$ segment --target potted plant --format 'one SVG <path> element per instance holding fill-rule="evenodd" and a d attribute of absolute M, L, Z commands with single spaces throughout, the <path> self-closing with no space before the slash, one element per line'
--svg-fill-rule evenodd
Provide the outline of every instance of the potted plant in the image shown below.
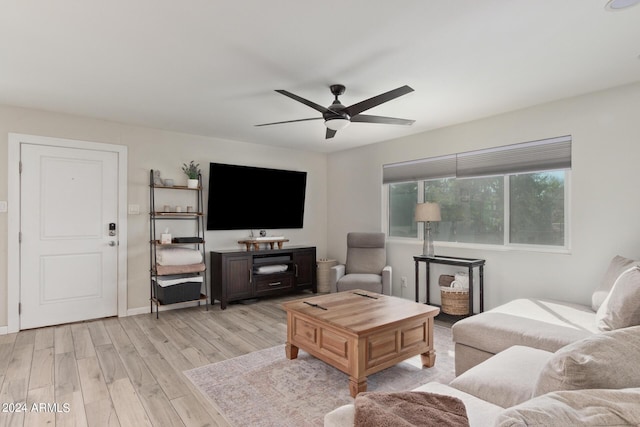
<path fill-rule="evenodd" d="M 199 164 L 195 164 L 192 160 L 188 165 L 183 163 L 182 171 L 186 174 L 188 178 L 187 185 L 188 188 L 198 188 L 199 184 L 199 176 L 201 172 L 199 168 Z"/>

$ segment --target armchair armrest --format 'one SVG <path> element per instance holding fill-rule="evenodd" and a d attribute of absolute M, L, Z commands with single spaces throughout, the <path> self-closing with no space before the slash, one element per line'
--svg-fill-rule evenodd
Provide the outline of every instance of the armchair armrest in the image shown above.
<path fill-rule="evenodd" d="M 391 295 L 392 272 L 392 267 L 390 266 L 386 266 L 382 271 L 382 293 L 385 295 Z"/>
<path fill-rule="evenodd" d="M 345 275 L 346 269 L 345 265 L 341 264 L 343 265 L 338 265 L 331 267 L 330 272 L 330 292 L 333 293 L 337 292 L 337 283 L 339 279 Z"/>

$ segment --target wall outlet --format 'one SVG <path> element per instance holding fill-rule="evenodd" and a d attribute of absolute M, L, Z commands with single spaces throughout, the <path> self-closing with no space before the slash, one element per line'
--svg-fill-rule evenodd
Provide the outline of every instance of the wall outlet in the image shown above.
<path fill-rule="evenodd" d="M 131 215 L 136 215 L 140 214 L 140 206 L 136 204 L 130 204 L 132 205 L 128 205 L 128 214 Z"/>
<path fill-rule="evenodd" d="M 402 276 L 400 280 L 401 280 L 401 287 L 403 288 L 407 288 L 407 278 L 404 276 Z"/>

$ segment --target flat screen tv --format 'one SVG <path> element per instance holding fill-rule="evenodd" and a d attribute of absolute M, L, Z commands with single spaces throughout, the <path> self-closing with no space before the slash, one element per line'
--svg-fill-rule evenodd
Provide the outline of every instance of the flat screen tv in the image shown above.
<path fill-rule="evenodd" d="M 304 210 L 306 186 L 306 172 L 215 163 L 210 163 L 207 226 L 207 230 L 266 229 L 288 229 L 303 228 Z"/>

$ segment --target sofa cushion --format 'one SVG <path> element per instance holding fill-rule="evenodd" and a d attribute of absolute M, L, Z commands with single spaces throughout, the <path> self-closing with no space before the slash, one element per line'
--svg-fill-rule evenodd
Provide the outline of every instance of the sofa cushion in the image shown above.
<path fill-rule="evenodd" d="M 499 353 L 487 360 L 475 366 L 453 380 L 449 385 L 457 389 L 504 408 L 516 405 L 531 398 L 540 372 L 553 355 L 553 353 L 525 346 L 513 346 Z"/>
<path fill-rule="evenodd" d="M 619 276 L 623 272 L 633 265 L 640 265 L 640 262 L 617 255 L 611 260 L 607 269 L 599 285 L 593 293 L 592 296 L 592 307 L 593 311 L 597 311 L 606 298 L 614 283 Z"/>
<path fill-rule="evenodd" d="M 486 312 L 460 320 L 452 326 L 452 336 L 454 342 L 494 354 L 514 345 L 523 345 L 553 352 L 566 345 L 598 332 L 595 322 L 595 314 L 590 307 L 586 306 L 549 300 L 533 299 L 516 299 Z"/>
<path fill-rule="evenodd" d="M 609 293 L 596 313 L 596 319 L 597 325 L 600 330 L 607 331 L 631 326 L 640 325 L 640 267 L 634 265 L 619 275 Z"/>
<path fill-rule="evenodd" d="M 521 404 L 505 410 L 498 415 L 495 426 L 500 427 L 525 426 L 603 426 L 640 425 L 640 388 L 627 388 L 629 389 L 611 390 L 594 389 L 586 390 L 552 392 L 535 398 Z"/>
<path fill-rule="evenodd" d="M 534 392 L 535 397 L 552 391 L 600 388 L 612 389 L 634 387 L 640 386 L 640 326 L 635 326 L 608 332 L 597 334 L 566 346 L 556 352 L 541 371 Z"/>

